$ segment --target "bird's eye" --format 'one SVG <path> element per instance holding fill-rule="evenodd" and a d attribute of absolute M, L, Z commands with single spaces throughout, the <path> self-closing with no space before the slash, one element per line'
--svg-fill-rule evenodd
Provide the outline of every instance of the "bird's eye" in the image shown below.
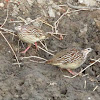
<path fill-rule="evenodd" d="M 92 51 L 92 48 L 87 48 L 88 51 Z"/>

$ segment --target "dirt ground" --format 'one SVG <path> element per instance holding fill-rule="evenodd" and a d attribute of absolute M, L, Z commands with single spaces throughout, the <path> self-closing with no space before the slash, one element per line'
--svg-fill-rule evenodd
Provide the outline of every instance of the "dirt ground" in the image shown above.
<path fill-rule="evenodd" d="M 66 71 L 66 70 L 58 68 L 57 66 L 47 65 L 47 64 L 31 62 L 30 59 L 21 60 L 21 57 L 32 56 L 36 55 L 42 57 L 46 59 L 50 59 L 52 57 L 51 55 L 40 50 L 36 50 L 34 46 L 24 55 L 20 53 L 20 52 L 26 48 L 28 44 L 24 43 L 25 48 L 23 46 L 21 41 L 19 41 L 19 46 L 18 43 L 18 37 L 13 37 L 13 35 L 6 32 L 2 30 L 0 30 L 9 42 L 15 51 L 19 60 L 20 64 L 21 63 L 20 67 L 16 64 L 17 62 L 13 53 L 11 49 L 7 43 L 2 36 L 1 34 L 0 39 L 0 100 L 100 100 L 100 62 L 95 63 L 93 66 L 91 66 L 83 72 L 83 76 L 78 76 L 74 78 L 67 78 L 63 76 L 66 75 L 71 76 L 71 74 Z M 79 68 L 73 71 L 79 72 L 82 69 L 93 62 L 89 59 L 91 58 L 96 60 L 96 59 L 100 58 L 100 23 L 98 26 L 98 23 L 100 19 L 100 10 L 85 10 L 76 11 L 76 9 L 71 8 L 67 6 L 67 0 L 57 0 L 53 0 L 53 2 L 48 0 L 21 0 L 23 1 L 17 0 L 8 0 L 9 2 L 9 7 L 6 1 L 6 0 L 1 0 L 0 2 L 4 4 L 4 7 L 0 7 L 0 25 L 2 25 L 5 20 L 7 16 L 7 9 L 9 8 L 8 12 L 8 17 L 6 22 L 3 27 L 9 30 L 14 30 L 15 26 L 17 26 L 25 22 L 20 22 L 19 16 L 24 19 L 30 18 L 33 20 L 39 17 L 43 16 L 46 22 L 47 22 L 52 25 L 59 19 L 61 15 L 65 13 L 68 9 L 70 13 L 65 15 L 59 20 L 59 24 L 57 28 L 58 32 L 63 34 L 67 34 L 64 36 L 63 40 L 59 40 L 53 37 L 49 37 L 51 38 L 44 40 L 47 45 L 48 49 L 55 51 L 54 53 L 58 52 L 69 47 L 70 46 L 74 46 L 79 47 L 85 49 L 83 48 L 91 47 L 93 50 L 89 55 L 85 63 Z M 42 29 L 47 32 L 52 31 L 51 27 L 45 24 L 41 24 L 41 29 Z M 66 5 L 64 6 L 59 7 L 55 9 L 54 8 L 58 5 Z M 73 4 L 76 4 L 77 0 L 74 0 Z M 52 9 L 49 11 L 49 7 L 53 7 Z M 37 44 L 40 45 L 40 43 Z M 53 5 L 55 4 L 56 6 Z M 53 9 L 54 13 L 52 10 Z M 50 11 L 52 12 L 51 14 Z M 18 22 L 13 22 L 16 21 Z"/>

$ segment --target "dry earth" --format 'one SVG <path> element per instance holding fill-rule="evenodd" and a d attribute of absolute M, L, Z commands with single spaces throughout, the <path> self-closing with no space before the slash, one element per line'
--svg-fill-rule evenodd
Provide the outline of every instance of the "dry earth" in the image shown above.
<path fill-rule="evenodd" d="M 85 76 L 79 76 L 72 79 L 66 78 L 62 75 L 70 75 L 66 70 L 62 70 L 55 66 L 30 62 L 29 59 L 25 60 L 21 60 L 20 57 L 23 57 L 33 55 L 31 56 L 37 55 L 46 59 L 50 59 L 52 56 L 40 50 L 39 49 L 36 53 L 35 47 L 30 49 L 25 55 L 23 55 L 17 50 L 21 51 L 25 49 L 23 48 L 21 40 L 18 47 L 18 37 L 14 37 L 10 34 L 6 32 L 6 34 L 3 30 L 2 32 L 6 38 L 13 47 L 17 54 L 18 58 L 21 63 L 21 67 L 18 67 L 18 65 L 14 65 L 16 62 L 14 55 L 11 50 L 10 48 L 2 36 L 0 36 L 0 100 L 100 100 L 100 63 L 98 62 L 83 72 L 83 74 L 88 74 Z M 83 11 L 74 12 L 75 11 L 75 9 L 70 9 L 73 13 L 68 14 L 64 16 L 63 17 L 59 22 L 58 28 L 57 28 L 59 33 L 66 34 L 66 35 L 63 40 L 59 40 L 53 37 L 51 37 L 45 41 L 49 49 L 58 52 L 63 49 L 67 48 L 70 46 L 77 46 L 83 48 L 91 47 L 93 50 L 89 55 L 87 60 L 82 66 L 82 67 L 77 69 L 78 73 L 82 68 L 84 68 L 91 63 L 90 58 L 96 59 L 100 58 L 100 32 L 99 28 L 96 24 L 95 19 L 100 19 L 100 10 L 96 10 L 90 11 L 89 10 Z M 66 11 L 67 11 L 68 7 L 65 0 L 59 0 L 59 2 L 56 0 L 52 3 L 48 2 L 50 3 L 45 2 L 43 5 L 42 1 L 46 1 L 48 0 L 21 0 L 23 1 L 17 0 L 10 0 L 9 7 L 8 16 L 9 14 L 7 21 L 3 27 L 13 31 L 15 26 L 20 25 L 20 22 L 12 22 L 11 24 L 11 21 L 20 21 L 17 16 L 19 16 L 25 19 L 27 18 L 36 19 L 36 18 L 42 16 L 46 15 L 45 16 L 46 21 L 52 25 L 53 25 L 56 20 Z M 4 2 L 4 7 L 0 7 L 0 24 L 2 25 L 7 15 L 7 7 L 6 0 L 1 0 L 0 2 Z M 48 7 L 51 7 L 54 3 L 57 5 L 63 5 L 65 4 L 67 6 L 62 7 L 62 9 L 54 9 L 56 13 L 55 12 L 55 17 L 50 17 L 50 14 L 48 14 Z M 51 31 L 51 27 L 47 26 L 46 24 L 42 24 L 41 30 L 42 29 L 47 32 L 48 30 Z M 26 43 L 24 43 L 25 48 L 26 47 Z M 32 1 L 31 3 L 27 1 Z M 77 0 L 75 0 L 76 3 Z"/>

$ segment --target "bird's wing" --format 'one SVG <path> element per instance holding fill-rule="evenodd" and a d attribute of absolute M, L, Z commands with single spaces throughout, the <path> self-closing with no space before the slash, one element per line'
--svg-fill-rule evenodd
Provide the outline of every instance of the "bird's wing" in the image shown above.
<path fill-rule="evenodd" d="M 82 58 L 82 53 L 78 50 L 69 50 L 71 51 L 62 52 L 62 54 L 60 53 L 61 54 L 56 57 L 56 62 L 62 63 L 66 64 L 64 63 L 71 63 L 81 58 Z"/>

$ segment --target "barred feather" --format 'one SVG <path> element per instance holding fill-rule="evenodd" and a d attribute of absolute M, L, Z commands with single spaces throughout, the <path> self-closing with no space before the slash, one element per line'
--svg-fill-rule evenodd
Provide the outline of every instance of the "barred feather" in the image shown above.
<path fill-rule="evenodd" d="M 74 69 L 81 66 L 85 61 L 88 53 L 92 51 L 91 50 L 93 49 L 89 48 L 83 50 L 76 48 L 70 48 L 65 50 L 64 50 L 58 53 L 51 59 L 46 62 L 47 64 L 58 65 L 58 67 L 59 67 L 67 69 L 67 68 Z"/>

